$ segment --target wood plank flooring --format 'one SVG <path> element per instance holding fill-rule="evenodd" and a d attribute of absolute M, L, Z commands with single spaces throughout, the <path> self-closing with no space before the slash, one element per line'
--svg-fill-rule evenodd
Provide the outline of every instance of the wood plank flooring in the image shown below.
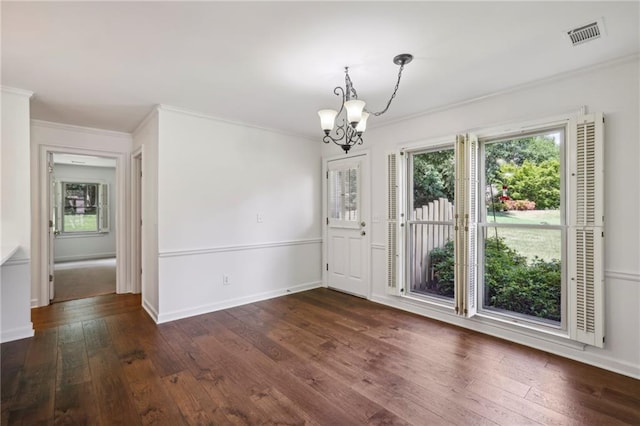
<path fill-rule="evenodd" d="M 140 307 L 139 295 L 112 295 L 61 303 L 32 311 L 36 337 L 1 345 L 1 425 L 70 424 L 112 425 L 165 424 L 222 425 L 291 424 L 338 425 L 377 424 L 490 424 L 513 425 L 536 424 L 640 424 L 640 381 L 538 351 L 325 289 L 317 289 L 156 326 Z"/>

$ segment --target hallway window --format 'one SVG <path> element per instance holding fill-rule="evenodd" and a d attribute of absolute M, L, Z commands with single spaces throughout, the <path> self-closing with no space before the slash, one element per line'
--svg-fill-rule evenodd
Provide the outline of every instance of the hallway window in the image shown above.
<path fill-rule="evenodd" d="M 60 226 L 59 231 L 63 234 L 94 233 L 108 232 L 108 219 L 109 215 L 108 208 L 108 185 L 97 183 L 73 182 L 60 182 L 57 186 L 56 202 Z"/>

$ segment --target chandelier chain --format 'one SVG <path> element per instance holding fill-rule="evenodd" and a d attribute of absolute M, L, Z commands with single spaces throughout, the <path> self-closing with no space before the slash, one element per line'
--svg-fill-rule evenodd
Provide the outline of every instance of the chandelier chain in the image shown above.
<path fill-rule="evenodd" d="M 399 86 L 403 69 L 405 64 L 403 64 L 405 63 L 401 64 L 399 69 L 398 78 L 393 92 L 386 106 L 382 111 L 376 112 L 371 112 L 371 114 L 375 116 L 379 116 L 385 113 L 389 108 L 393 100 L 396 96 Z"/>

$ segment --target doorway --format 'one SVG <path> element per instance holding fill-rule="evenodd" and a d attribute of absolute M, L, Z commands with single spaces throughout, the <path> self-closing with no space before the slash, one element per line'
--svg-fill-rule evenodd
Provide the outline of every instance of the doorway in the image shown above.
<path fill-rule="evenodd" d="M 370 293 L 370 237 L 369 233 L 370 221 L 370 194 L 369 158 L 367 153 L 325 160 L 324 165 L 326 180 L 324 210 L 326 214 L 325 227 L 326 250 L 325 255 L 325 281 L 328 287 L 358 296 L 368 298 Z"/>
<path fill-rule="evenodd" d="M 116 251 L 115 214 L 117 209 L 115 192 L 117 163 L 115 158 L 89 155 L 49 152 L 49 210 L 50 214 L 49 247 L 49 301 L 53 303 L 115 293 L 117 288 L 117 260 Z"/>

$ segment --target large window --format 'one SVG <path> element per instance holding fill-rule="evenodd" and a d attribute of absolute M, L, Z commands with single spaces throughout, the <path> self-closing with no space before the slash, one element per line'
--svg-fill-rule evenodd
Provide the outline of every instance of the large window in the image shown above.
<path fill-rule="evenodd" d="M 388 157 L 387 288 L 389 293 L 417 297 L 427 302 L 453 308 L 456 314 L 467 318 L 477 315 L 566 336 L 598 347 L 604 343 L 603 264 L 603 118 L 600 113 L 564 119 L 502 131 L 486 131 L 478 137 L 472 134 L 457 135 L 446 145 L 404 148 Z"/>
<path fill-rule="evenodd" d="M 482 286 L 482 307 L 491 313 L 515 317 L 561 328 L 565 311 L 564 249 L 565 233 L 563 175 L 564 166 L 561 150 L 564 145 L 564 127 L 514 138 L 480 141 L 481 152 L 484 162 L 482 187 L 484 192 L 480 231 L 482 244 L 480 267 L 483 273 Z"/>

